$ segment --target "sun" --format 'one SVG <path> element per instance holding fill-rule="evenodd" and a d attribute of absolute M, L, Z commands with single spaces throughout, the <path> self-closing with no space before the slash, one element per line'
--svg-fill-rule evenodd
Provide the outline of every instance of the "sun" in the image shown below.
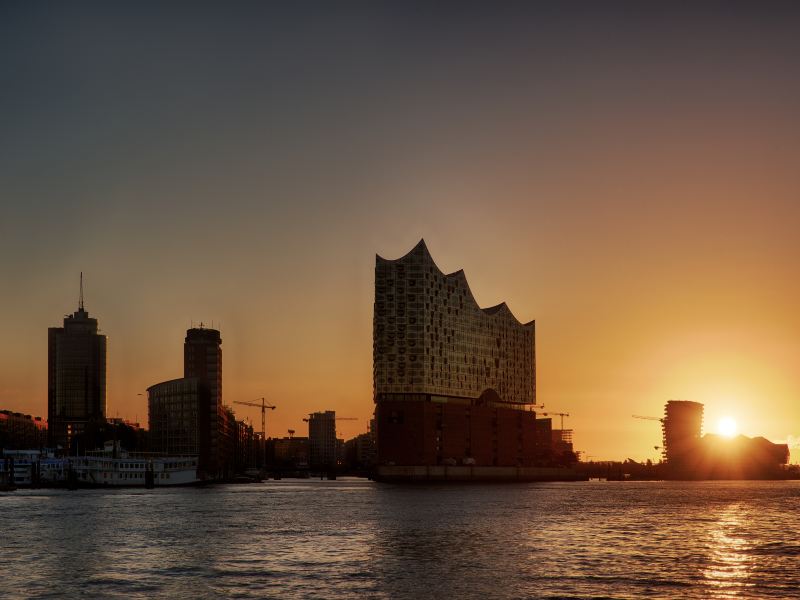
<path fill-rule="evenodd" d="M 717 429 L 719 434 L 725 437 L 731 438 L 735 436 L 738 430 L 737 422 L 730 416 L 726 416 L 721 419 L 718 423 Z"/>

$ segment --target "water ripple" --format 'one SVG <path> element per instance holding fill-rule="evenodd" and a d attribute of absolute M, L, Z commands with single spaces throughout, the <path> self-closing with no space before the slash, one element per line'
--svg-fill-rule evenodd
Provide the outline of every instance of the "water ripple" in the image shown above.
<path fill-rule="evenodd" d="M 358 480 L 269 482 L 258 485 L 181 489 L 106 491 L 21 490 L 0 496 L 0 598 L 451 598 L 705 598 L 794 598 L 800 588 L 800 546 L 792 527 L 800 501 L 799 482 L 664 483 L 598 482 L 491 486 L 391 486 Z"/>

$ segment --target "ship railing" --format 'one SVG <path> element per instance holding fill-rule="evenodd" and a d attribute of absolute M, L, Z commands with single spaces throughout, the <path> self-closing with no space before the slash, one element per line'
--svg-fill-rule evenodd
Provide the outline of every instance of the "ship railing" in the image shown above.
<path fill-rule="evenodd" d="M 129 459 L 149 459 L 172 458 L 184 458 L 197 457 L 199 454 L 178 454 L 158 452 L 145 452 L 141 451 L 131 452 L 125 450 L 117 452 L 115 457 L 113 451 L 99 450 L 85 452 L 83 456 L 90 457 L 106 458 Z"/>

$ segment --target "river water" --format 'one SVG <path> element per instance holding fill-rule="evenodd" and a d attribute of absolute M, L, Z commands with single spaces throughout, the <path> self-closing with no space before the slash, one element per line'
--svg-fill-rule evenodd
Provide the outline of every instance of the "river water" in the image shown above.
<path fill-rule="evenodd" d="M 527 598 L 800 598 L 800 482 L 593 482 L 537 484 L 404 486 L 340 479 L 336 481 L 288 480 L 247 485 L 155 490 L 23 490 L 0 494 L 0 597 L 75 598 L 220 598 Z"/>

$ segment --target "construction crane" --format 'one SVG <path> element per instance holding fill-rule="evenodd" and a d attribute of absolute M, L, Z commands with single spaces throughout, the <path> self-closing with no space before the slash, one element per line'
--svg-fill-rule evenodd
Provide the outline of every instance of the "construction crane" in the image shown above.
<path fill-rule="evenodd" d="M 358 418 L 350 417 L 337 417 L 333 418 L 337 421 L 342 420 L 352 420 L 350 421 L 358 420 Z M 309 418 L 303 418 L 304 423 L 305 422 L 309 422 Z"/>
<path fill-rule="evenodd" d="M 639 415 L 632 415 L 633 418 L 641 419 L 642 420 L 655 421 L 659 422 L 663 425 L 665 421 L 665 418 L 656 417 Z M 657 452 L 661 449 L 664 453 L 661 446 L 656 445 L 652 447 Z"/>
<path fill-rule="evenodd" d="M 570 415 L 569 413 L 553 412 L 548 413 L 544 412 L 543 411 L 542 415 L 547 416 L 553 415 L 554 416 L 559 416 L 560 418 L 561 429 L 563 432 L 564 428 L 564 417 L 569 417 Z"/>
<path fill-rule="evenodd" d="M 244 405 L 259 408 L 261 408 L 261 420 L 262 428 L 261 435 L 263 440 L 266 440 L 266 416 L 265 418 L 267 408 L 274 410 L 276 407 L 273 405 L 266 404 L 265 398 L 261 397 L 263 398 L 258 399 L 261 403 L 242 401 L 234 401 L 235 405 L 236 404 Z"/>
<path fill-rule="evenodd" d="M 633 419 L 634 418 L 645 420 L 658 421 L 663 423 L 664 422 L 664 418 L 655 417 L 638 415 L 632 415 Z"/>

